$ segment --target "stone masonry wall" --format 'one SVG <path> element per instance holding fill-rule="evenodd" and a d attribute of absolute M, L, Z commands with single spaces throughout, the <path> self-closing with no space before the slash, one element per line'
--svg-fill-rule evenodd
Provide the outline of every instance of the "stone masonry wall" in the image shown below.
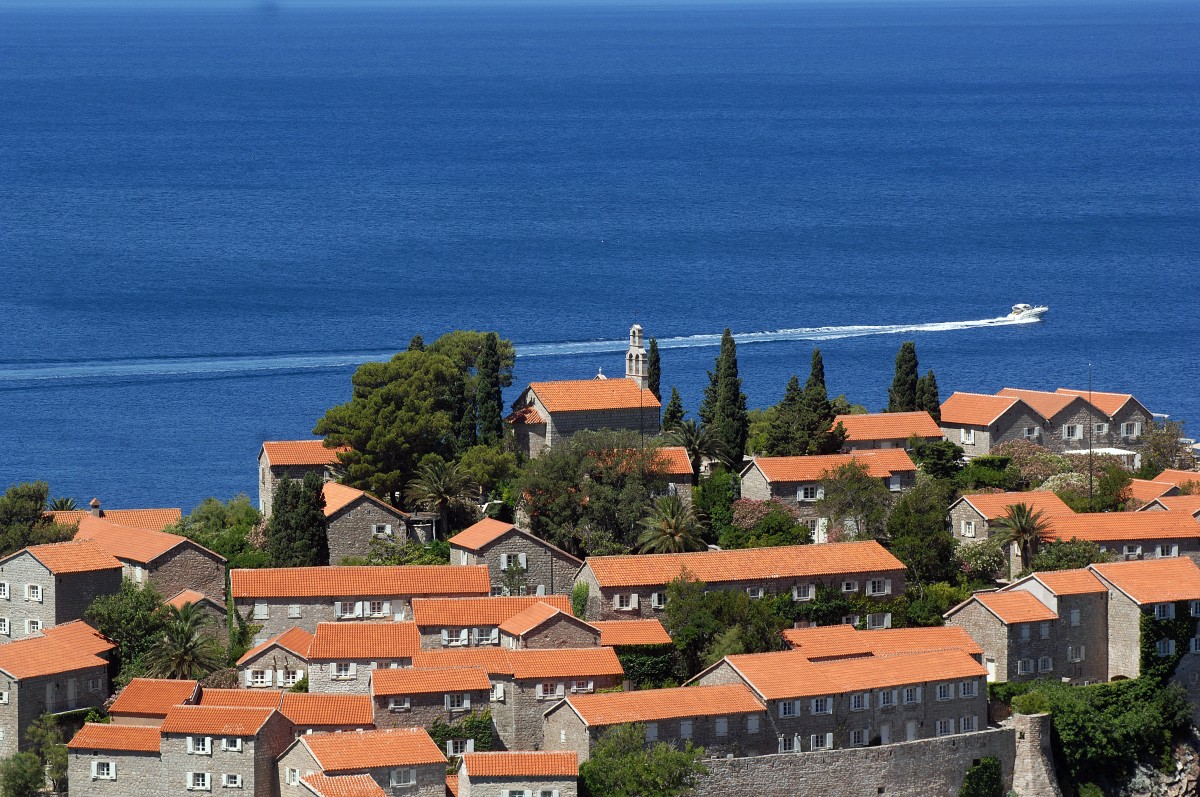
<path fill-rule="evenodd" d="M 548 445 L 552 447 L 564 444 L 577 432 L 584 430 L 626 430 L 636 432 L 641 432 L 647 436 L 657 435 L 660 430 L 660 406 L 648 406 L 643 408 L 567 412 L 547 413 L 540 406 L 538 411 L 548 418 L 547 431 Z"/>
<path fill-rule="evenodd" d="M 573 680 L 549 679 L 514 679 L 508 694 L 512 708 L 513 722 L 512 740 L 504 740 L 508 749 L 523 750 L 542 750 L 544 730 L 544 713 L 560 700 L 544 692 L 543 699 L 537 699 L 537 685 L 551 683 L 563 685 L 563 695 L 570 695 Z M 592 681 L 595 691 L 621 686 L 621 678 L 612 676 L 598 676 L 582 673 L 577 678 Z"/>
<path fill-rule="evenodd" d="M 373 669 L 393 666 L 400 667 L 411 667 L 412 661 L 410 657 L 387 660 L 341 659 L 337 661 L 310 661 L 309 670 L 309 691 L 315 693 L 370 694 L 371 673 Z M 337 663 L 354 663 L 355 672 L 353 677 L 335 677 Z"/>
<path fill-rule="evenodd" d="M 511 791 L 523 791 L 537 797 L 544 791 L 557 792 L 558 797 L 577 797 L 577 778 L 506 778 L 490 776 L 489 777 L 477 776 L 474 780 L 468 776 L 464 769 L 459 767 L 459 797 L 507 797 Z"/>
<path fill-rule="evenodd" d="M 1118 676 L 1133 678 L 1140 676 L 1140 641 L 1141 637 L 1140 620 L 1142 611 L 1132 600 L 1114 588 L 1110 587 L 1108 605 L 1108 679 Z"/>
<path fill-rule="evenodd" d="M 600 636 L 599 631 L 572 618 L 560 614 L 549 620 L 529 633 L 521 640 L 501 634 L 502 645 L 511 648 L 543 649 L 560 648 L 586 648 L 599 646 Z"/>
<path fill-rule="evenodd" d="M 298 673 L 297 678 L 303 678 L 309 669 L 307 660 L 281 648 L 273 645 L 245 663 L 238 665 L 239 679 L 240 686 L 244 688 L 279 688 L 278 673 L 290 670 Z M 265 670 L 273 673 L 270 683 L 265 683 L 260 687 L 256 687 L 246 675 L 253 670 Z"/>
<path fill-rule="evenodd" d="M 80 618 L 95 597 L 119 591 L 122 576 L 119 568 L 103 571 L 76 573 L 56 576 L 26 551 L 0 565 L 0 581 L 8 584 L 8 597 L 0 600 L 0 616 L 9 620 L 9 636 L 0 636 L 2 643 L 26 637 L 26 620 L 39 620 L 43 629 Z M 41 587 L 41 600 L 33 600 L 28 597 L 27 587 L 32 584 Z"/>
<path fill-rule="evenodd" d="M 299 466 L 269 466 L 264 455 L 259 459 L 259 508 L 265 518 L 269 518 L 272 510 L 274 491 L 284 476 L 301 482 L 309 472 L 317 472 L 322 474 L 324 480 L 331 480 L 333 475 L 328 467 L 323 465 Z"/>
<path fill-rule="evenodd" d="M 974 600 L 946 620 L 946 625 L 962 628 L 984 649 L 984 662 L 989 670 L 989 677 L 1000 682 L 1009 681 L 1008 636 L 1008 627 Z M 1015 662 L 1012 666 L 1015 672 Z"/>
<path fill-rule="evenodd" d="M 73 797 L 145 797 L 171 793 L 166 787 L 166 774 L 159 754 L 109 751 L 69 750 L 68 755 L 68 772 L 69 794 Z M 115 780 L 92 779 L 92 761 L 108 761 L 115 765 Z"/>
<path fill-rule="evenodd" d="M 574 584 L 574 578 L 581 565 L 580 561 L 532 536 L 515 531 L 510 531 L 480 548 L 476 553 L 474 564 L 484 564 L 488 566 L 493 587 L 503 586 L 505 573 L 501 568 L 501 554 L 526 554 L 526 571 L 524 576 L 530 595 L 539 594 L 539 587 L 544 594 L 570 594 Z"/>
<path fill-rule="evenodd" d="M 360 498 L 329 518 L 327 524 L 331 564 L 337 565 L 348 557 L 367 557 L 375 525 L 387 525 L 391 527 L 391 539 L 397 541 L 407 540 L 416 542 L 417 536 L 409 532 L 405 517 L 401 513 L 382 504 L 364 497 Z"/>
<path fill-rule="evenodd" d="M 258 620 L 253 614 L 256 599 L 238 598 L 235 602 L 235 608 L 251 624 L 262 627 L 255 635 L 256 645 L 294 627 L 300 627 L 314 634 L 319 622 L 389 622 L 411 618 L 411 598 L 426 596 L 394 595 L 389 596 L 351 596 L 308 598 L 269 598 L 261 601 L 267 604 L 268 618 Z M 361 600 L 382 600 L 390 603 L 388 615 L 378 617 L 366 616 L 354 618 L 338 618 L 334 605 L 338 601 L 356 602 Z M 291 606 L 298 608 L 297 616 L 291 616 Z M 449 596 L 428 596 L 433 597 L 453 597 Z"/>
<path fill-rule="evenodd" d="M 103 705 L 109 694 L 107 666 L 97 666 L 65 673 L 24 679 L 17 682 L 0 673 L 0 681 L 8 685 L 2 687 L 8 691 L 8 705 L 0 705 L 0 726 L 4 731 L 0 744 L 0 759 L 27 747 L 24 737 L 26 729 L 44 714 Z"/>
<path fill-rule="evenodd" d="M 176 547 L 150 565 L 149 580 L 164 598 L 169 598 L 186 589 L 196 590 L 208 596 L 223 600 L 225 593 L 225 562 L 216 556 L 202 550 L 197 546 L 186 543 Z"/>
<path fill-rule="evenodd" d="M 372 695 L 373 713 L 376 727 L 380 729 L 389 729 L 403 727 L 422 727 L 429 729 L 435 721 L 450 724 L 458 722 L 474 712 L 480 712 L 489 708 L 489 691 L 471 691 L 467 693 L 470 702 L 461 709 L 447 710 L 444 693 L 432 693 L 408 695 L 410 709 L 388 709 L 389 701 L 392 696 Z"/>

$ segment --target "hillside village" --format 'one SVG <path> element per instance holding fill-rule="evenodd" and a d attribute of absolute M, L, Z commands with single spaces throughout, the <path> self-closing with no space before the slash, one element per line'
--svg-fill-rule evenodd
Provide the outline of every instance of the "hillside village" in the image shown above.
<path fill-rule="evenodd" d="M 382 455 L 353 430 L 354 402 L 332 410 L 316 427 L 324 440 L 264 441 L 258 455 L 258 504 L 235 507 L 247 519 L 235 536 L 234 502 L 203 510 L 226 519 L 221 536 L 179 509 L 40 508 L 27 543 L 0 559 L 0 751 L 8 774 L 22 761 L 71 797 L 136 797 L 197 792 L 277 797 L 604 797 L 608 794 L 1022 795 L 1105 794 L 1147 758 L 1160 760 L 1200 713 L 1200 472 L 1185 440 L 1132 395 L 1076 389 L 955 392 L 941 401 L 932 371 L 921 378 L 902 347 L 887 413 L 828 399 L 817 352 L 807 386 L 794 379 L 780 405 L 751 418 L 739 389 L 732 337 L 715 364 L 710 402 L 688 421 L 675 393 L 663 408 L 657 347 L 632 327 L 623 377 L 533 382 L 499 418 L 505 348 L 491 334 L 472 357 L 457 394 L 474 396 L 468 443 L 455 459 L 413 456 L 405 479 L 378 465 Z M 1065 706 L 1092 706 L 1109 729 L 1140 721 L 1105 758 L 1075 746 L 1081 728 Z M 356 402 L 390 380 L 416 380 L 420 347 L 356 376 Z M 1128 717 L 1118 706 L 1149 707 L 1152 719 Z M 155 632 L 139 638 L 136 624 L 153 615 Z"/>

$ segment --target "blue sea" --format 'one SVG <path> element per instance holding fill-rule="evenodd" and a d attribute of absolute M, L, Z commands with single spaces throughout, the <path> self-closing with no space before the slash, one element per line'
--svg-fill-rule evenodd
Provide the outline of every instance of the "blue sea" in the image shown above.
<path fill-rule="evenodd" d="M 353 366 L 455 328 L 494 329 L 518 343 L 516 382 L 622 373 L 625 332 L 635 320 L 663 342 L 664 390 L 676 384 L 694 410 L 725 326 L 740 336 L 739 366 L 752 407 L 777 402 L 790 373 L 806 374 L 813 346 L 822 348 L 831 390 L 876 410 L 884 404 L 896 348 L 911 337 L 943 392 L 1078 386 L 1134 393 L 1155 412 L 1200 420 L 1200 288 L 1200 4 L 1176 2 L 875 2 L 402 5 L 366 9 L 298 8 L 285 1 L 257 7 L 145 9 L 0 9 L 0 484 L 45 478 L 54 493 L 115 507 L 182 506 L 254 490 L 260 441 L 306 437 L 326 407 L 347 400 Z M 1016 301 L 1050 305 L 1043 324 L 996 324 Z"/>

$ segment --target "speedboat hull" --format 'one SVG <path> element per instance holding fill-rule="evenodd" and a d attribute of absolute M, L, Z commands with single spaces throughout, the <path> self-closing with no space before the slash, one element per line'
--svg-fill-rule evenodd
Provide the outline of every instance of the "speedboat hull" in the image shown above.
<path fill-rule="evenodd" d="M 1007 317 L 1011 320 L 1040 320 L 1045 313 L 1050 309 L 1046 306 L 1030 306 L 1026 305 L 1014 307 L 1012 311 Z"/>

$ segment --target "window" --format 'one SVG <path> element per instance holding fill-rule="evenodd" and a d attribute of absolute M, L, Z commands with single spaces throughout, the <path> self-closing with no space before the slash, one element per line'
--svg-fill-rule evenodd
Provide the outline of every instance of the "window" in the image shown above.
<path fill-rule="evenodd" d="M 339 680 L 348 680 L 356 678 L 356 667 L 354 663 L 340 662 L 336 662 L 334 666 L 333 678 Z"/>
<path fill-rule="evenodd" d="M 1189 642 L 1189 653 L 1196 654 L 1200 653 L 1200 637 L 1192 637 Z"/>
<path fill-rule="evenodd" d="M 377 538 L 385 538 L 391 536 L 392 532 L 392 528 L 390 524 L 374 524 L 372 528 L 372 535 Z"/>
<path fill-rule="evenodd" d="M 109 761 L 94 761 L 92 764 L 92 778 L 98 780 L 116 780 L 116 771 L 115 762 Z"/>
<path fill-rule="evenodd" d="M 1155 618 L 1158 620 L 1163 620 L 1174 619 L 1175 615 L 1175 605 L 1172 603 L 1160 603 L 1155 605 Z"/>
<path fill-rule="evenodd" d="M 1135 438 L 1141 435 L 1142 427 L 1141 422 L 1126 422 L 1122 424 L 1122 436 L 1130 438 Z"/>
<path fill-rule="evenodd" d="M 411 708 L 410 697 L 390 697 L 388 700 L 388 710 L 394 712 L 409 711 Z"/>
<path fill-rule="evenodd" d="M 818 500 L 818 487 L 815 485 L 806 485 L 800 487 L 798 491 L 798 500 L 803 501 L 814 501 Z"/>
<path fill-rule="evenodd" d="M 27 635 L 40 631 L 42 627 L 41 620 L 37 619 L 27 619 L 25 622 Z"/>
<path fill-rule="evenodd" d="M 337 601 L 335 606 L 336 615 L 340 618 L 354 617 L 356 613 L 356 606 L 355 602 L 345 601 Z"/>
<path fill-rule="evenodd" d="M 491 696 L 491 701 L 496 702 L 503 702 L 504 698 L 504 683 L 496 683 L 492 685 Z"/>
<path fill-rule="evenodd" d="M 285 774 L 285 780 L 288 785 L 299 785 L 300 777 L 299 770 L 294 768 L 287 768 Z"/>
<path fill-rule="evenodd" d="M 665 593 L 657 592 L 651 593 L 651 608 L 660 610 L 665 608 L 666 597 Z"/>
<path fill-rule="evenodd" d="M 1140 545 L 1135 545 L 1132 544 L 1123 546 L 1123 552 L 1126 557 L 1136 557 L 1141 555 L 1142 550 Z"/>
<path fill-rule="evenodd" d="M 9 702 L 9 695 L 8 691 L 0 691 L 0 705 L 7 705 Z"/>
<path fill-rule="evenodd" d="M 751 715 L 747 717 L 747 733 L 754 734 L 759 732 L 760 726 L 760 718 L 756 715 Z"/>
<path fill-rule="evenodd" d="M 852 730 L 850 733 L 850 737 L 849 741 L 851 746 L 865 746 L 866 742 L 866 731 L 859 729 L 861 730 Z"/>
<path fill-rule="evenodd" d="M 935 732 L 937 736 L 941 736 L 953 734 L 954 730 L 954 722 L 950 719 L 941 719 L 936 722 Z"/>
<path fill-rule="evenodd" d="M 386 603 L 383 601 L 378 601 L 372 600 L 369 607 L 371 617 L 383 617 L 386 613 Z"/>
<path fill-rule="evenodd" d="M 394 786 L 407 786 L 416 784 L 416 777 L 415 768 L 399 768 L 397 769 L 392 769 L 389 774 L 389 785 Z"/>
<path fill-rule="evenodd" d="M 251 686 L 262 687 L 270 685 L 267 670 L 251 670 L 250 676 L 250 682 Z"/>
<path fill-rule="evenodd" d="M 779 752 L 797 752 L 796 737 L 792 736 L 781 736 L 779 739 Z"/>
<path fill-rule="evenodd" d="M 464 693 L 450 693 L 446 695 L 446 708 L 452 711 L 465 709 L 466 705 L 466 697 Z"/>
<path fill-rule="evenodd" d="M 1067 424 L 1062 427 L 1062 438 L 1065 440 L 1079 440 L 1082 436 L 1082 425 L 1078 424 Z"/>
<path fill-rule="evenodd" d="M 977 731 L 977 718 L 974 716 L 965 716 L 960 719 L 960 732 L 964 733 Z"/>
<path fill-rule="evenodd" d="M 921 699 L 921 691 L 920 687 L 906 687 L 903 691 L 903 702 L 906 704 L 912 704 L 919 703 Z"/>
<path fill-rule="evenodd" d="M 854 592 L 858 591 L 859 586 L 857 581 L 843 581 L 842 584 L 842 592 L 847 593 Z"/>
<path fill-rule="evenodd" d="M 302 678 L 301 671 L 296 670 L 286 669 L 285 668 L 283 676 L 283 686 L 289 687 L 294 685 Z"/>
<path fill-rule="evenodd" d="M 751 599 L 760 599 L 764 597 L 765 591 L 763 587 L 750 587 L 745 589 L 747 594 Z"/>
<path fill-rule="evenodd" d="M 263 602 L 255 602 L 253 609 L 253 619 L 258 620 L 262 620 L 269 619 L 269 607 L 267 603 Z"/>
<path fill-rule="evenodd" d="M 978 685 L 976 681 L 972 680 L 962 681 L 960 685 L 960 697 L 965 698 L 969 698 L 976 697 L 978 693 Z"/>
<path fill-rule="evenodd" d="M 1040 638 L 1044 640 L 1049 638 L 1050 634 L 1050 623 L 1044 622 L 1039 624 L 1039 634 Z"/>
<path fill-rule="evenodd" d="M 728 718 L 724 717 L 719 717 L 715 719 L 714 728 L 715 735 L 719 737 L 723 737 L 728 735 Z"/>
<path fill-rule="evenodd" d="M 974 538 L 976 535 L 976 530 L 975 521 L 971 520 L 965 520 L 961 522 L 961 536 L 965 538 Z"/>
<path fill-rule="evenodd" d="M 680 739 L 692 739 L 692 731 L 693 725 L 692 720 L 688 719 L 680 720 Z"/>
<path fill-rule="evenodd" d="M 1156 546 L 1155 555 L 1158 558 L 1167 558 L 1176 557 L 1179 555 L 1178 544 L 1160 544 Z"/>
<path fill-rule="evenodd" d="M 1031 630 L 1029 624 L 1020 624 L 1020 637 L 1022 641 L 1028 641 L 1031 637 Z"/>
<path fill-rule="evenodd" d="M 971 429 L 964 429 L 960 429 L 960 442 L 969 445 L 974 445 L 975 441 L 975 430 Z"/>
<path fill-rule="evenodd" d="M 242 739 L 237 737 L 227 737 L 222 740 L 222 751 L 239 752 L 242 750 Z"/>
<path fill-rule="evenodd" d="M 228 773 L 223 775 L 222 785 L 227 788 L 242 788 L 242 778 L 240 774 Z"/>
<path fill-rule="evenodd" d="M 188 790 L 210 790 L 209 778 L 209 774 L 205 772 L 190 772 L 185 782 L 187 785 Z"/>
<path fill-rule="evenodd" d="M 587 680 L 575 680 L 572 686 L 572 692 L 577 693 L 589 693 L 593 691 L 593 681 Z"/>
<path fill-rule="evenodd" d="M 857 626 L 861 619 L 859 615 L 845 615 L 840 618 L 840 624 Z"/>
<path fill-rule="evenodd" d="M 811 713 L 815 715 L 832 713 L 832 701 L 828 698 L 814 698 L 811 703 Z"/>
<path fill-rule="evenodd" d="M 616 596 L 616 609 L 628 610 L 633 608 L 632 603 L 632 596 L 629 594 L 620 594 Z"/>
<path fill-rule="evenodd" d="M 0 599 L 9 599 L 9 586 L 8 582 L 0 582 Z"/>
<path fill-rule="evenodd" d="M 891 627 L 891 613 L 871 613 L 867 615 L 867 629 L 882 629 Z"/>
<path fill-rule="evenodd" d="M 1025 659 L 1018 659 L 1017 668 L 1018 675 L 1027 675 L 1033 672 L 1033 659 L 1023 658 Z"/>
<path fill-rule="evenodd" d="M 1067 653 L 1068 661 L 1073 662 L 1080 662 L 1085 660 L 1086 651 L 1084 646 L 1068 646 Z"/>
<path fill-rule="evenodd" d="M 8 618 L 0 618 L 0 635 L 10 635 L 10 626 Z"/>
<path fill-rule="evenodd" d="M 896 704 L 897 692 L 894 690 L 882 690 L 879 694 L 879 704 L 881 708 L 894 707 Z"/>
<path fill-rule="evenodd" d="M 1053 662 L 1052 657 L 1047 656 L 1043 656 L 1038 659 L 1038 672 L 1051 672 L 1053 669 Z"/>
<path fill-rule="evenodd" d="M 940 701 L 948 700 L 952 698 L 952 686 L 949 684 L 938 684 L 936 690 L 936 699 Z"/>
<path fill-rule="evenodd" d="M 882 595 L 890 592 L 888 580 L 882 579 L 872 579 L 867 582 L 866 595 Z"/>
<path fill-rule="evenodd" d="M 860 711 L 865 710 L 869 707 L 867 699 L 868 695 L 864 693 L 855 693 L 851 695 L 850 707 L 852 711 Z"/>
<path fill-rule="evenodd" d="M 790 717 L 795 716 L 796 710 L 795 701 L 781 701 L 779 704 L 779 717 Z"/>
<path fill-rule="evenodd" d="M 830 749 L 832 746 L 832 733 L 827 734 L 815 734 L 810 737 L 810 746 L 813 751 L 825 749 Z"/>
<path fill-rule="evenodd" d="M 1159 639 L 1156 645 L 1158 657 L 1167 657 L 1175 654 L 1175 639 Z"/>
<path fill-rule="evenodd" d="M 797 585 L 792 587 L 792 599 L 799 602 L 812 600 L 814 596 L 813 584 Z"/>
<path fill-rule="evenodd" d="M 301 605 L 297 604 L 289 604 L 287 615 L 289 619 L 298 619 L 302 617 Z"/>
<path fill-rule="evenodd" d="M 447 747 L 451 756 L 460 756 L 467 752 L 470 752 L 473 748 L 473 740 L 463 739 L 455 739 L 447 742 Z"/>
<path fill-rule="evenodd" d="M 657 741 L 658 737 L 658 726 L 656 722 L 646 723 L 645 729 L 646 741 L 649 742 Z"/>
<path fill-rule="evenodd" d="M 1039 433 L 1039 427 L 1033 426 L 1028 427 L 1024 427 L 1023 431 L 1023 435 L 1025 439 L 1029 440 L 1033 439 L 1037 437 Z"/>
<path fill-rule="evenodd" d="M 188 752 L 192 754 L 201 755 L 211 755 L 211 738 L 206 736 L 189 736 L 187 739 Z"/>
<path fill-rule="evenodd" d="M 42 590 L 40 585 L 34 584 L 27 584 L 26 596 L 29 601 L 42 602 Z"/>
<path fill-rule="evenodd" d="M 1081 610 L 1077 609 L 1071 609 L 1070 612 L 1070 626 L 1079 626 L 1081 623 Z"/>

